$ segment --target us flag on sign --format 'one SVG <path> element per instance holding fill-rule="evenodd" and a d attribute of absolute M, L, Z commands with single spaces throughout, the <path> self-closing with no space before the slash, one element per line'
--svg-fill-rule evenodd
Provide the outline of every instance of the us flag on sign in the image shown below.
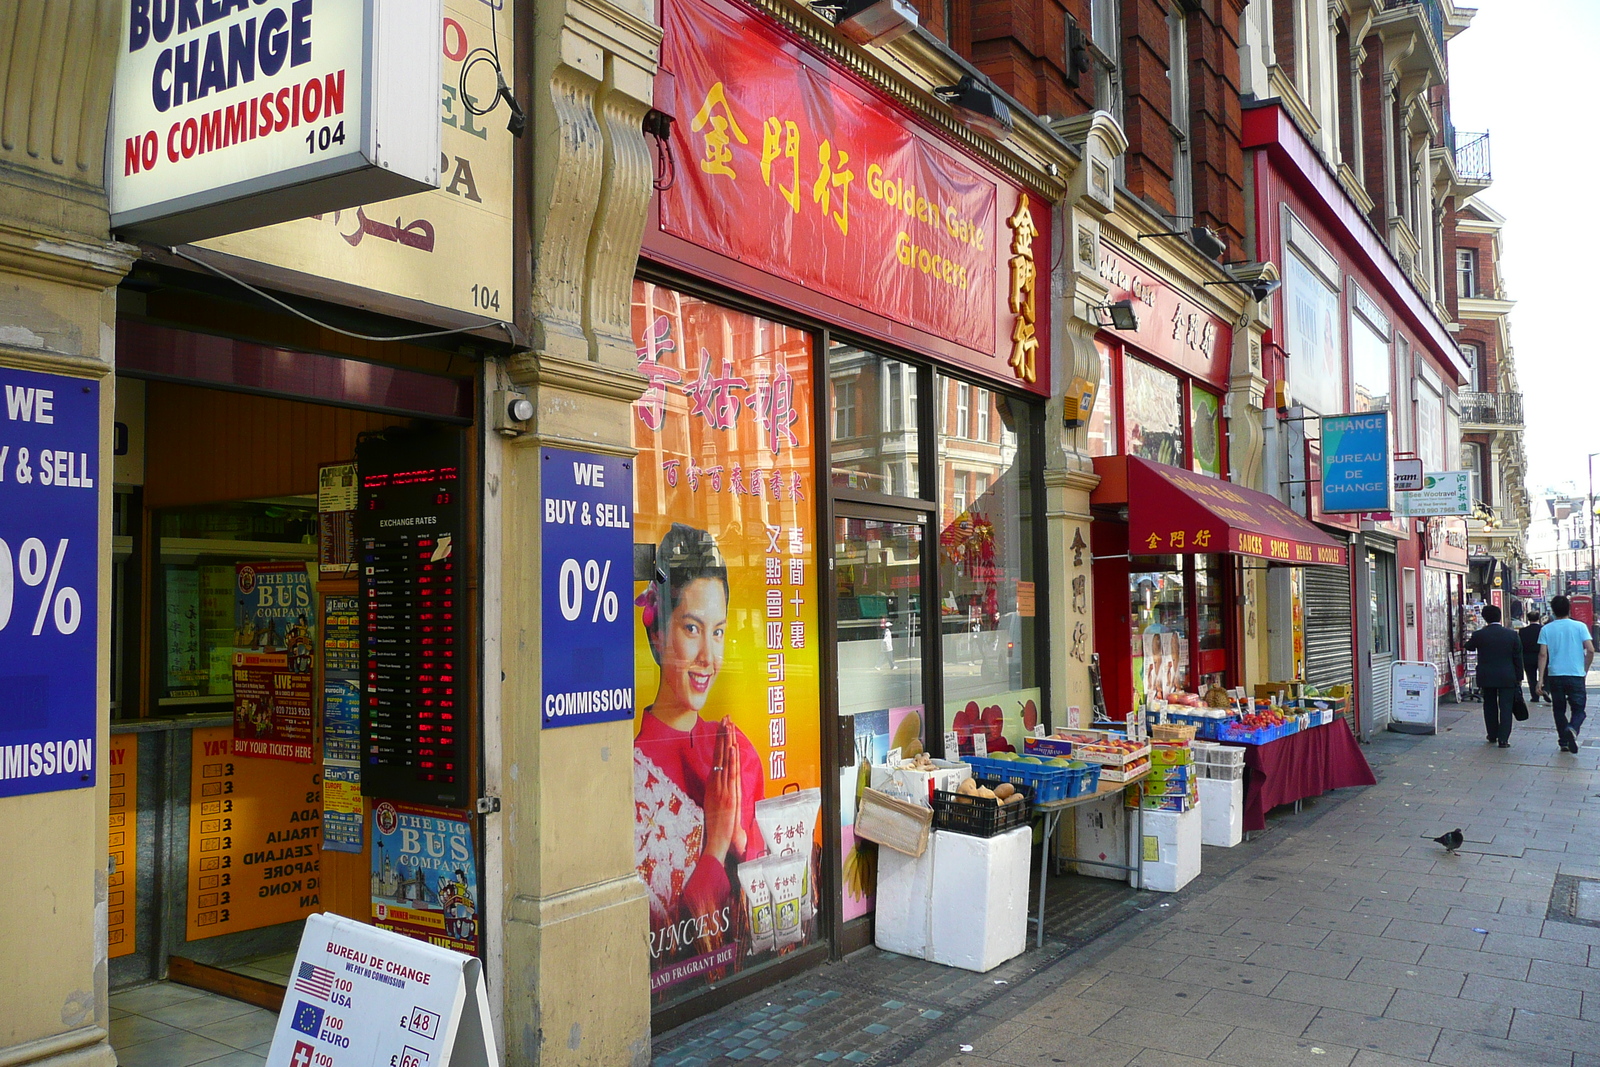
<path fill-rule="evenodd" d="M 332 989 L 332 984 L 335 976 L 332 971 L 304 961 L 300 965 L 294 984 L 297 991 L 325 1000 L 329 999 Z"/>

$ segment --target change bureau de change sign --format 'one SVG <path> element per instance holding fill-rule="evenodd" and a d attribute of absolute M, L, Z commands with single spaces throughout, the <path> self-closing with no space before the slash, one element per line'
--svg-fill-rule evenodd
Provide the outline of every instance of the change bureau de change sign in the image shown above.
<path fill-rule="evenodd" d="M 1322 510 L 1326 513 L 1382 512 L 1391 510 L 1392 484 L 1390 470 L 1389 421 L 1388 412 L 1376 411 L 1323 417 L 1321 421 L 1322 465 Z"/>
<path fill-rule="evenodd" d="M 112 230 L 141 239 L 174 245 L 438 187 L 441 0 L 266 0 L 219 2 L 125 0 L 106 155 Z"/>
<path fill-rule="evenodd" d="M 480 960 L 324 912 L 307 919 L 265 1067 L 490 1067 L 499 1063 Z"/>

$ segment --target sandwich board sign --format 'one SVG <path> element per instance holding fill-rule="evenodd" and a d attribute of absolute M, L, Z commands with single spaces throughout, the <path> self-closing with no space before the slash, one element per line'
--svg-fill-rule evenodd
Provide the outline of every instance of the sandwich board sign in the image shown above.
<path fill-rule="evenodd" d="M 1398 661 L 1391 666 L 1391 729 L 1401 733 L 1434 734 L 1437 728 L 1438 669 L 1434 662 Z"/>
<path fill-rule="evenodd" d="M 325 912 L 308 917 L 266 1063 L 267 1067 L 498 1067 L 500 1062 L 492 1031 L 481 960 Z"/>

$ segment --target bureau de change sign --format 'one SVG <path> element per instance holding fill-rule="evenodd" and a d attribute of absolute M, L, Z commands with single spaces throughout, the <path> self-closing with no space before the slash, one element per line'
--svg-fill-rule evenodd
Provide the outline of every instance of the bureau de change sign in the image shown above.
<path fill-rule="evenodd" d="M 1390 469 L 1389 416 L 1386 411 L 1324 416 L 1321 421 L 1322 466 L 1322 512 L 1329 513 L 1385 512 L 1391 510 L 1393 493 Z"/>
<path fill-rule="evenodd" d="M 490 1067 L 499 1063 L 479 959 L 325 912 L 307 917 L 265 1067 Z"/>
<path fill-rule="evenodd" d="M 112 229 L 124 235 L 175 245 L 438 187 L 442 0 L 253 0 L 125 0 L 106 157 Z"/>

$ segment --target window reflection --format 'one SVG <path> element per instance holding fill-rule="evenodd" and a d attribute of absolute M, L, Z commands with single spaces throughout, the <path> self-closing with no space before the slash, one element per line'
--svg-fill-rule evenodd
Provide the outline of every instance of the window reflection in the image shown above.
<path fill-rule="evenodd" d="M 921 498 L 916 458 L 919 438 L 917 388 L 918 371 L 915 366 L 836 341 L 829 350 L 831 453 L 831 484 L 836 488 L 864 490 L 895 496 Z"/>
<path fill-rule="evenodd" d="M 990 734 L 990 748 L 1020 747 L 1021 734 L 1040 718 L 1034 650 L 1036 611 L 1033 558 L 1032 470 L 1027 442 L 1031 409 L 994 392 L 942 376 L 938 379 L 939 459 L 939 590 L 947 721 L 966 737 L 980 727 Z"/>

